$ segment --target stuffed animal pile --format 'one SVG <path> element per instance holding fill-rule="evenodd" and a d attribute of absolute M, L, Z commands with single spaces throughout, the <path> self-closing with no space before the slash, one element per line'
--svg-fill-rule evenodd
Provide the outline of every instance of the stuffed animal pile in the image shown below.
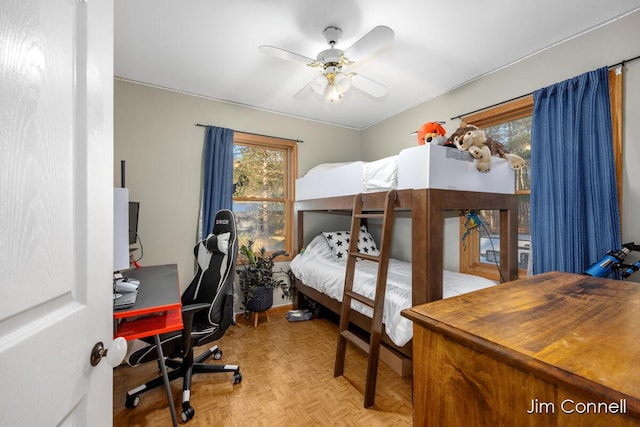
<path fill-rule="evenodd" d="M 513 170 L 523 169 L 526 164 L 524 159 L 517 155 L 511 154 L 503 144 L 491 137 L 487 137 L 485 132 L 481 129 L 474 125 L 466 125 L 459 128 L 448 138 L 446 138 L 446 132 L 443 126 L 438 122 L 427 122 L 421 126 L 417 132 L 417 136 L 419 145 L 430 144 L 434 144 L 457 149 L 463 151 L 467 151 L 476 159 L 476 167 L 479 172 L 489 172 L 491 168 L 491 160 L 492 156 L 496 156 L 507 159 Z"/>
<path fill-rule="evenodd" d="M 491 160 L 492 156 L 498 156 L 506 159 L 514 170 L 522 169 L 526 164 L 524 159 L 517 155 L 510 153 L 502 143 L 490 137 L 487 137 L 484 131 L 473 125 L 466 125 L 458 129 L 448 138 L 448 142 L 450 142 L 460 150 L 467 151 L 476 159 L 476 167 L 479 172 L 489 172 L 491 168 Z"/>

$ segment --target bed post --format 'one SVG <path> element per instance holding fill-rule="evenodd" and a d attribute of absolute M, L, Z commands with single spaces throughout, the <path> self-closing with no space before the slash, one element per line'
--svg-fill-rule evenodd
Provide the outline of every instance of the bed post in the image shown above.
<path fill-rule="evenodd" d="M 420 190 L 413 190 L 412 212 L 412 305 L 414 306 L 441 299 L 443 295 L 443 279 L 442 275 L 444 263 L 443 247 L 444 231 L 443 192 L 439 190 L 424 189 Z"/>
<path fill-rule="evenodd" d="M 500 210 L 500 264 L 501 276 L 507 282 L 518 279 L 518 227 L 518 205 L 517 196 L 513 195 L 505 195 L 507 207 Z"/>
<path fill-rule="evenodd" d="M 295 247 L 295 253 L 296 255 L 300 253 L 303 247 L 304 241 L 304 211 L 295 209 L 294 216 L 296 222 L 297 230 L 297 235 Z"/>
<path fill-rule="evenodd" d="M 303 247 L 304 239 L 304 211 L 299 209 L 298 203 L 294 203 L 294 222 L 295 220 L 294 228 L 296 231 L 296 241 L 294 247 L 294 256 L 300 253 Z M 302 306 L 304 297 L 301 292 L 297 291 L 299 280 L 296 277 L 295 282 L 295 286 L 296 288 L 292 300 L 292 309 L 298 309 Z"/>

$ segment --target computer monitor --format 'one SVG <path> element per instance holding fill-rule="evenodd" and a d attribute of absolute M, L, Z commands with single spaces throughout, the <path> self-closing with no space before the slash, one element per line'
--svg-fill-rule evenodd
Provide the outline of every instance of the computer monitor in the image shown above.
<path fill-rule="evenodd" d="M 113 205 L 114 209 L 113 224 L 113 271 L 116 272 L 127 269 L 130 267 L 129 250 L 127 228 L 127 215 L 128 189 L 124 188 L 114 188 L 114 196 Z"/>
<path fill-rule="evenodd" d="M 138 223 L 139 213 L 139 202 L 133 202 L 129 201 L 129 244 L 131 245 L 137 242 Z"/>

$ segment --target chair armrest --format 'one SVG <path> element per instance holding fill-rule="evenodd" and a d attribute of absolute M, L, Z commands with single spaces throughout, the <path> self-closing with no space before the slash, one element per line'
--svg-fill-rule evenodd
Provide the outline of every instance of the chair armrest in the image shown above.
<path fill-rule="evenodd" d="M 211 307 L 209 303 L 196 303 L 198 304 L 193 304 L 183 305 L 182 308 L 182 312 L 183 316 L 188 315 L 192 316 L 197 312 L 205 308 Z"/>
<path fill-rule="evenodd" d="M 210 308 L 211 305 L 207 303 L 199 303 L 195 304 L 182 305 L 182 309 L 183 326 L 182 337 L 182 346 L 183 354 L 185 354 L 190 350 L 191 335 L 193 324 L 193 319 L 195 314 L 200 311 Z"/>

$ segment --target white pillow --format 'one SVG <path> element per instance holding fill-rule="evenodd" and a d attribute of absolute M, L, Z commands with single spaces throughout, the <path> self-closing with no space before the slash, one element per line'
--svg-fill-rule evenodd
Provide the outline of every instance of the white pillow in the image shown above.
<path fill-rule="evenodd" d="M 334 260 L 335 256 L 328 245 L 326 240 L 323 235 L 319 234 L 312 239 L 312 240 L 304 249 L 303 255 L 318 257 L 329 260 Z"/>
<path fill-rule="evenodd" d="M 230 236 L 230 232 L 226 232 L 218 235 L 212 234 L 214 233 L 208 235 L 205 242 L 205 247 L 211 252 L 217 251 L 227 256 L 228 252 L 229 242 Z"/>
<path fill-rule="evenodd" d="M 346 260 L 348 254 L 350 238 L 350 231 L 336 231 L 332 232 L 321 232 L 327 242 L 336 260 Z M 358 243 L 358 252 L 378 257 L 379 253 L 376 243 L 363 224 L 360 228 Z"/>

